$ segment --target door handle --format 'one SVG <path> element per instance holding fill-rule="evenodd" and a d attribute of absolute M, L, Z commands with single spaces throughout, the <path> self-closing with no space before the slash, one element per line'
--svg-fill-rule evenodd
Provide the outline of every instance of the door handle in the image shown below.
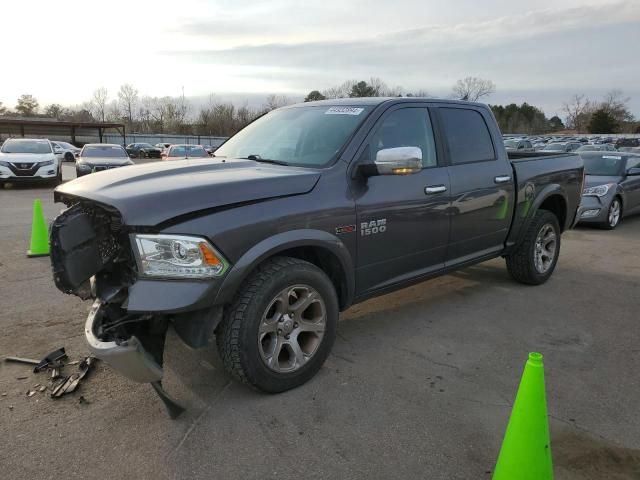
<path fill-rule="evenodd" d="M 511 176 L 505 175 L 501 176 L 497 176 L 494 178 L 494 182 L 497 184 L 506 183 L 510 181 L 511 180 Z"/>
<path fill-rule="evenodd" d="M 442 193 L 447 191 L 447 187 L 444 185 L 432 185 L 434 186 L 429 186 L 425 187 L 424 192 L 427 195 L 433 194 Z"/>

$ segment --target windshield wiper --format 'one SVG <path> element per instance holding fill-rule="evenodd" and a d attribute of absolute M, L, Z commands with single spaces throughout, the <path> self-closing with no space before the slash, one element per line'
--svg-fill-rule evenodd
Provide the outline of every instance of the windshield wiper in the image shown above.
<path fill-rule="evenodd" d="M 288 163 L 279 160 L 275 160 L 263 158 L 258 154 L 252 154 L 245 157 L 243 158 L 245 159 L 252 160 L 257 162 L 273 164 L 285 166 L 288 166 Z"/>

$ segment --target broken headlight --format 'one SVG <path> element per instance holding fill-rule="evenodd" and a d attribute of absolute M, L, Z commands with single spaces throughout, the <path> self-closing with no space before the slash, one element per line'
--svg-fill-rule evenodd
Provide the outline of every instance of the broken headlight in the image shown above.
<path fill-rule="evenodd" d="M 224 258 L 207 240 L 197 237 L 160 234 L 156 235 L 136 234 L 131 237 L 136 248 L 136 258 L 140 274 L 145 277 L 168 278 L 207 278 L 218 277 L 224 274 L 228 267 L 228 263 Z"/>

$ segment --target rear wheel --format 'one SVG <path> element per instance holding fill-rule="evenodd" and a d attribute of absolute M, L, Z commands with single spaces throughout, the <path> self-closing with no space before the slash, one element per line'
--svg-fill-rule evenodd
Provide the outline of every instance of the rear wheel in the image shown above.
<path fill-rule="evenodd" d="M 517 282 L 533 285 L 538 285 L 547 281 L 552 274 L 556 266 L 560 250 L 560 227 L 556 216 L 551 212 L 544 210 L 539 210 L 535 214 L 528 227 L 523 241 L 510 255 L 506 256 L 506 262 L 509 273 Z"/>
<path fill-rule="evenodd" d="M 75 159 L 74 155 L 70 152 L 66 152 L 64 156 L 64 160 L 68 162 L 72 162 L 76 160 Z"/>
<path fill-rule="evenodd" d="M 290 257 L 276 257 L 262 264 L 240 288 L 233 303 L 227 310 L 216 336 L 218 351 L 228 372 L 238 380 L 266 392 L 275 393 L 292 389 L 306 382 L 317 373 L 329 354 L 335 338 L 339 312 L 337 296 L 333 285 L 324 272 L 311 263 Z"/>

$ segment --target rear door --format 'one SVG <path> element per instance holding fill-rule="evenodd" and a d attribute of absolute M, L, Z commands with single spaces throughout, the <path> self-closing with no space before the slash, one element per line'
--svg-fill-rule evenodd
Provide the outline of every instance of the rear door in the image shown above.
<path fill-rule="evenodd" d="M 447 214 L 449 203 L 449 181 L 447 169 L 442 160 L 442 149 L 436 145 L 433 124 L 428 108 L 424 106 L 407 106 L 403 104 L 390 108 L 378 121 L 365 141 L 358 154 L 359 161 L 372 162 L 380 149 L 408 146 L 419 147 L 422 151 L 423 167 L 420 172 L 408 175 L 382 175 L 356 180 L 351 184 L 357 208 L 357 268 L 356 277 L 358 294 L 383 288 L 444 267 L 449 231 L 449 220 Z"/>
<path fill-rule="evenodd" d="M 451 105 L 437 109 L 445 141 L 449 165 L 448 168 L 451 185 L 450 236 L 446 265 L 452 265 L 500 251 L 503 247 L 511 224 L 511 219 L 514 206 L 514 183 L 512 167 L 503 148 L 497 148 L 492 139 L 501 137 L 493 119 L 484 108 L 462 105 Z"/>

